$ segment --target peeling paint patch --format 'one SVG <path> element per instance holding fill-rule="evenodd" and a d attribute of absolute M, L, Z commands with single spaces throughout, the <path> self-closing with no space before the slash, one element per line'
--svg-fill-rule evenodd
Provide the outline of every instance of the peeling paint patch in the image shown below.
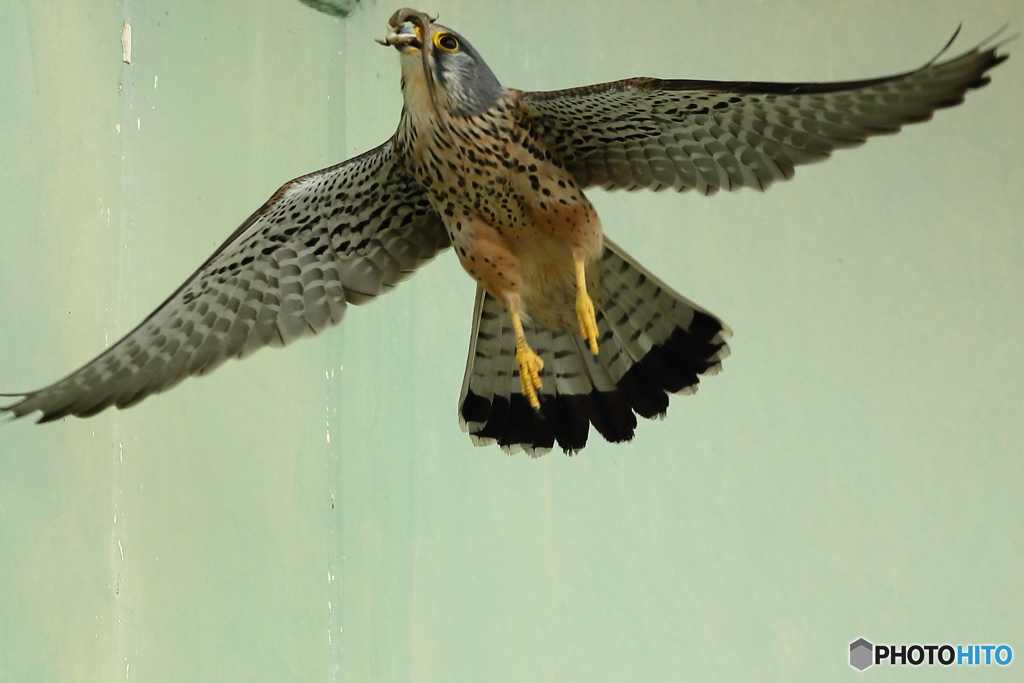
<path fill-rule="evenodd" d="M 122 57 L 122 61 L 127 64 L 131 64 L 132 38 L 132 30 L 130 24 L 126 21 L 123 26 L 121 34 Z"/>

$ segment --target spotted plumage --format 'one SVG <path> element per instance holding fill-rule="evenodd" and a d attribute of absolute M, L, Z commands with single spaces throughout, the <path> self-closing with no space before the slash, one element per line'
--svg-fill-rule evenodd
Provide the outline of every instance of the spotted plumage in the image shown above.
<path fill-rule="evenodd" d="M 3 409 L 17 418 L 39 409 L 45 422 L 69 415 L 90 416 L 112 405 L 128 408 L 151 394 L 168 389 L 190 375 L 205 375 L 230 357 L 242 358 L 265 346 L 282 346 L 340 323 L 348 303 L 363 304 L 388 291 L 450 244 L 442 225 L 419 186 L 395 163 L 391 141 L 345 163 L 295 179 L 282 187 L 233 234 L 182 286 L 142 323 L 104 353 L 64 379 L 40 391 L 25 394 L 18 403 Z"/>
<path fill-rule="evenodd" d="M 612 443 L 632 439 L 639 415 L 649 419 L 666 413 L 670 394 L 695 392 L 700 376 L 717 373 L 728 350 L 729 328 L 709 312 L 684 299 L 605 237 L 600 219 L 583 191 L 589 188 L 694 191 L 705 194 L 748 187 L 765 191 L 773 181 L 791 178 L 796 165 L 823 160 L 833 151 L 929 118 L 936 109 L 961 103 L 966 91 L 988 83 L 986 72 L 1007 58 L 991 44 L 901 75 L 855 82 L 790 84 L 634 79 L 554 92 L 526 92 L 502 87 L 477 51 L 464 38 L 418 11 L 404 9 L 390 18 L 386 43 L 400 51 L 404 108 L 394 137 L 359 157 L 286 183 L 144 322 L 94 360 L 51 386 L 17 396 L 0 414 L 18 418 L 39 410 L 42 422 L 130 406 L 191 376 L 205 374 L 228 358 L 245 356 L 264 346 L 281 346 L 339 323 L 349 303 L 363 304 L 384 293 L 450 245 L 478 286 L 470 353 L 459 403 L 460 423 L 477 444 L 493 443 L 539 455 L 556 445 L 572 453 L 586 446 L 591 426 Z"/>

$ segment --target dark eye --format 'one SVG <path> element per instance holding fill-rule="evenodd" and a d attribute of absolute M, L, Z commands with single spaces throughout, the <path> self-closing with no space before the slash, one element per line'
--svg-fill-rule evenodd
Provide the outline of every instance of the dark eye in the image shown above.
<path fill-rule="evenodd" d="M 446 51 L 453 52 L 459 48 L 459 40 L 451 34 L 443 33 L 437 35 L 435 38 L 435 44 L 440 48 Z"/>

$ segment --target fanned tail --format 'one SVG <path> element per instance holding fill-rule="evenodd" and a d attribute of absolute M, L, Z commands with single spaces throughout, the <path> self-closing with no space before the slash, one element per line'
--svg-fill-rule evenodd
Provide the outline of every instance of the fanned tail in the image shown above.
<path fill-rule="evenodd" d="M 545 455 L 556 443 L 567 453 L 576 453 L 587 444 L 590 424 L 610 443 L 632 440 L 639 415 L 648 419 L 665 416 L 671 393 L 694 393 L 701 375 L 716 374 L 729 351 L 726 341 L 732 331 L 715 316 L 677 294 L 607 238 L 602 258 L 604 296 L 597 312 L 600 353 L 594 357 L 578 333 L 544 329 L 527 323 L 523 326 L 532 348 L 544 360 L 539 414 L 532 410 L 520 391 L 511 321 L 502 304 L 478 287 L 470 349 L 459 406 L 461 426 L 478 446 L 497 443 L 510 454 L 523 449 L 531 456 Z"/>

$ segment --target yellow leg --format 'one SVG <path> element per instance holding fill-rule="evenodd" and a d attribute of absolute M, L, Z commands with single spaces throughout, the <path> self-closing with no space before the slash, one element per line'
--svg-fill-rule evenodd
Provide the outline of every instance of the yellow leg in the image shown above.
<path fill-rule="evenodd" d="M 591 352 L 595 355 L 599 353 L 598 342 L 598 333 L 594 305 L 587 292 L 586 285 L 585 262 L 581 258 L 574 261 L 576 274 L 577 288 L 576 311 L 582 337 L 588 344 Z"/>
<path fill-rule="evenodd" d="M 543 367 L 543 360 L 531 349 L 527 343 L 519 314 L 515 312 L 511 312 L 512 319 L 516 341 L 516 359 L 519 370 L 523 395 L 527 398 L 533 409 L 539 410 L 540 403 L 536 393 L 543 387 L 539 374 Z"/>

